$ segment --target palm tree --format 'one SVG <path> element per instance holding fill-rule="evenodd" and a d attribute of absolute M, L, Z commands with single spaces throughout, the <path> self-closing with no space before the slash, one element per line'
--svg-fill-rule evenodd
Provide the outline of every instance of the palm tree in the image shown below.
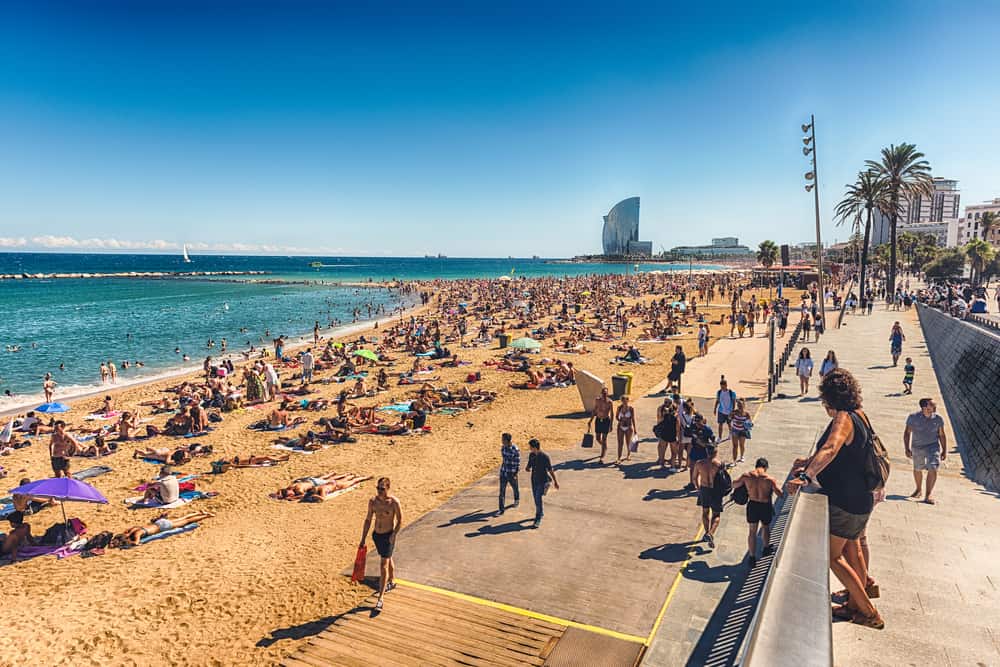
<path fill-rule="evenodd" d="M 979 222 L 982 230 L 982 239 L 989 241 L 989 233 L 992 228 L 1000 225 L 1000 217 L 997 213 L 988 211 L 983 214 Z"/>
<path fill-rule="evenodd" d="M 930 164 L 923 159 L 925 155 L 917 151 L 914 144 L 902 143 L 881 149 L 881 162 L 866 160 L 866 166 L 888 181 L 890 229 L 890 253 L 889 270 L 886 288 L 889 295 L 895 293 L 897 236 L 897 226 L 901 204 L 905 200 L 913 204 L 917 196 L 931 196 L 933 189 Z"/>
<path fill-rule="evenodd" d="M 970 280 L 977 285 L 987 264 L 992 260 L 995 255 L 995 251 L 990 243 L 982 239 L 977 238 L 967 243 L 963 249 L 970 262 L 971 270 Z"/>
<path fill-rule="evenodd" d="M 880 177 L 872 170 L 860 171 L 856 183 L 847 185 L 845 196 L 837 206 L 835 211 L 841 225 L 845 220 L 852 219 L 855 225 L 860 227 L 862 213 L 866 214 L 861 256 L 859 283 L 860 295 L 864 295 L 873 210 L 887 215 L 890 204 L 886 179 Z"/>
<path fill-rule="evenodd" d="M 770 269 L 776 261 L 779 253 L 779 248 L 772 240 L 765 240 L 760 243 L 758 247 L 758 251 L 756 256 L 759 263 L 763 265 L 766 269 Z M 771 282 L 769 275 L 768 279 L 769 287 Z M 769 288 L 769 296 L 770 294 L 770 286 Z"/>
<path fill-rule="evenodd" d="M 914 257 L 914 252 L 920 241 L 916 235 L 907 231 L 903 231 L 898 237 L 897 241 L 899 248 L 905 259 L 905 265 L 910 267 L 911 271 Z"/>

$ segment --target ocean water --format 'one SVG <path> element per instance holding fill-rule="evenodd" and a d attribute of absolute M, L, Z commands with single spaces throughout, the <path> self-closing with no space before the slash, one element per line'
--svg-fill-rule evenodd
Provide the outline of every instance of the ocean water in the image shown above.
<path fill-rule="evenodd" d="M 192 263 L 183 263 L 180 257 L 163 255 L 0 253 L 0 274 L 85 272 L 90 273 L 178 271 L 267 271 L 267 276 L 230 279 L 138 279 L 104 278 L 0 281 L 0 410 L 38 405 L 43 374 L 50 371 L 57 382 L 56 400 L 65 400 L 100 388 L 99 364 L 112 359 L 119 368 L 119 386 L 200 367 L 205 355 L 219 356 L 221 340 L 227 338 L 230 353 L 267 344 L 280 333 L 294 338 L 309 334 L 317 320 L 328 336 L 331 325 L 351 325 L 355 319 L 354 310 L 360 308 L 360 321 L 369 319 L 368 305 L 390 312 L 403 302 L 398 292 L 381 288 L 339 284 L 371 280 L 495 277 L 513 272 L 515 276 L 557 276 L 634 271 L 636 267 L 619 264 L 560 264 L 528 259 L 348 258 L 229 256 L 192 256 Z M 638 270 L 688 270 L 689 266 L 639 265 Z M 121 370 L 123 360 L 144 362 L 144 367 Z M 285 284 L 262 284 L 260 280 L 283 280 Z M 313 261 L 323 262 L 323 268 L 309 267 Z"/>

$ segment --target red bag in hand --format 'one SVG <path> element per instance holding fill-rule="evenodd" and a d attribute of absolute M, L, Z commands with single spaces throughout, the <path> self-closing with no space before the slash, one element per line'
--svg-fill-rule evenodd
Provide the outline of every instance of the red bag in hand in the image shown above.
<path fill-rule="evenodd" d="M 367 547 L 363 545 L 358 548 L 352 575 L 352 582 L 363 582 L 365 577 L 367 554 Z"/>

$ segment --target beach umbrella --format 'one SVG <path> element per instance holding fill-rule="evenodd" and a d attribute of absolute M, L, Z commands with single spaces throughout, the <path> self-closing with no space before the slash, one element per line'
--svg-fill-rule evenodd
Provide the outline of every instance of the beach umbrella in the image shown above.
<path fill-rule="evenodd" d="M 43 413 L 56 413 L 67 412 L 70 408 L 64 404 L 57 402 L 50 403 L 46 403 L 36 408 L 35 411 Z"/>
<path fill-rule="evenodd" d="M 64 523 L 68 522 L 65 511 L 65 501 L 85 502 L 107 504 L 107 499 L 93 486 L 69 477 L 61 477 L 38 480 L 18 487 L 11 490 L 10 494 L 22 494 L 42 498 L 49 498 L 59 500 L 62 508 Z"/>
<path fill-rule="evenodd" d="M 543 346 L 540 342 L 529 337 L 523 337 L 514 340 L 509 346 L 515 349 L 528 350 L 535 350 L 539 349 Z"/>
<path fill-rule="evenodd" d="M 379 359 L 378 355 L 374 352 L 370 350 L 364 349 L 353 351 L 353 356 L 359 356 L 372 361 L 376 363 Z"/>
<path fill-rule="evenodd" d="M 509 276 L 507 275 L 503 275 L 497 278 L 497 280 L 504 281 L 509 281 L 513 279 Z"/>
<path fill-rule="evenodd" d="M 590 290 L 587 290 L 580 292 L 580 295 L 583 296 L 587 296 L 591 295 L 591 291 Z"/>

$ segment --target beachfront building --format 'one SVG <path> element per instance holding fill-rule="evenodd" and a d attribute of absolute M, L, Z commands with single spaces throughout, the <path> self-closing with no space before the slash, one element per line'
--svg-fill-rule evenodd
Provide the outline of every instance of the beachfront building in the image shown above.
<path fill-rule="evenodd" d="M 602 236 L 603 244 L 603 255 L 610 257 L 636 256 L 649 257 L 652 253 L 652 242 L 639 241 L 639 208 L 640 198 L 636 196 L 625 199 L 617 203 L 603 219 L 604 223 Z"/>
<path fill-rule="evenodd" d="M 748 246 L 740 245 L 737 237 L 713 238 L 710 245 L 694 246 L 680 246 L 672 248 L 670 252 L 675 255 L 682 256 L 707 257 L 744 257 L 754 255 L 753 251 Z"/>
<path fill-rule="evenodd" d="M 1000 215 L 1000 198 L 996 198 L 991 201 L 965 207 L 965 216 L 959 221 L 957 245 L 963 245 L 976 238 L 982 238 L 982 230 L 980 224 L 983 214 L 989 212 Z M 994 245 L 1000 245 L 1000 228 L 994 225 L 989 232 L 989 241 Z"/>
<path fill-rule="evenodd" d="M 901 203 L 901 209 L 897 222 L 897 236 L 903 232 L 914 234 L 924 233 L 933 235 L 940 247 L 954 247 L 964 243 L 961 239 L 963 224 L 959 217 L 960 193 L 957 180 L 937 177 L 933 179 L 933 192 L 930 197 L 916 196 L 910 201 L 904 199 Z M 890 218 L 877 211 L 873 211 L 870 243 L 872 248 L 889 242 L 891 237 Z"/>

